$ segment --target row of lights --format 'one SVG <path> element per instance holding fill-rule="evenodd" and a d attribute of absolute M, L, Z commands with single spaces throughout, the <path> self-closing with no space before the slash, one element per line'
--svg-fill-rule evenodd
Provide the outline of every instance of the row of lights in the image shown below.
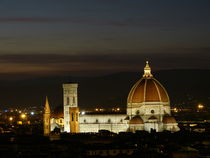
<path fill-rule="evenodd" d="M 30 121 L 27 120 L 27 115 L 25 113 L 21 113 L 23 114 L 20 114 L 20 118 L 23 120 L 18 120 L 17 123 L 18 125 L 22 125 L 24 121 L 24 124 L 28 124 L 29 126 L 30 122 Z M 9 119 L 9 120 L 12 125 L 14 118 L 15 117 L 10 116 Z"/>
<path fill-rule="evenodd" d="M 197 111 L 200 111 L 204 109 L 206 107 L 202 104 L 198 104 L 197 107 Z M 178 112 L 182 109 L 179 109 L 175 107 L 175 108 L 172 109 L 173 111 L 177 113 Z"/>
<path fill-rule="evenodd" d="M 20 116 L 21 119 L 26 119 L 27 115 L 26 117 L 26 114 L 22 113 Z M 9 121 L 13 121 L 15 119 L 12 117 L 13 116 L 9 117 Z"/>
<path fill-rule="evenodd" d="M 102 108 L 101 108 L 96 108 L 95 111 L 100 112 L 102 112 L 106 110 Z M 118 111 L 122 110 L 118 107 L 119 108 L 112 108 L 112 111 Z"/>

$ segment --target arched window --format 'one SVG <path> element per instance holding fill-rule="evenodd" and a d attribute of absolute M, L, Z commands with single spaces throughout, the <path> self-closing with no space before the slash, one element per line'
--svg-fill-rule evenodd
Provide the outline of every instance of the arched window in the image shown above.
<path fill-rule="evenodd" d="M 73 104 L 75 104 L 76 103 L 75 98 L 74 96 L 73 98 Z"/>
<path fill-rule="evenodd" d="M 111 119 L 108 119 L 108 123 L 111 123 Z"/>
<path fill-rule="evenodd" d="M 96 123 L 98 123 L 98 119 L 96 119 Z"/>
<path fill-rule="evenodd" d="M 66 104 L 69 105 L 70 104 L 70 100 L 68 96 L 67 99 L 67 100 Z"/>
<path fill-rule="evenodd" d="M 70 114 L 72 115 L 72 121 L 74 121 L 74 113 Z"/>
<path fill-rule="evenodd" d="M 76 113 L 76 121 L 78 121 L 78 113 Z"/>
<path fill-rule="evenodd" d="M 86 123 L 86 119 L 84 119 L 84 123 Z"/>

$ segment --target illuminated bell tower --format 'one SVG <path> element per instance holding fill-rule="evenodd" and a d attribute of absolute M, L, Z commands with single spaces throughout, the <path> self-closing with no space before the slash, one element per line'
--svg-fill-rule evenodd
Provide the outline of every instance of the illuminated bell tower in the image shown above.
<path fill-rule="evenodd" d="M 51 112 L 48 100 L 47 96 L 46 99 L 44 110 L 43 121 L 44 134 L 45 136 L 49 136 L 50 132 L 50 118 Z"/>
<path fill-rule="evenodd" d="M 78 108 L 78 101 L 77 92 L 78 84 L 76 83 L 66 83 L 68 84 L 63 84 L 63 96 L 64 112 L 64 131 L 67 132 L 71 132 L 72 130 L 70 128 L 70 109 L 73 108 Z"/>

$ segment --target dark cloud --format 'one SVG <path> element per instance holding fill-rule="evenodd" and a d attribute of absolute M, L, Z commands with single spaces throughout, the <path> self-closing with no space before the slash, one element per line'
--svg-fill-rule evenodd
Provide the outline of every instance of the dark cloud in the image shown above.
<path fill-rule="evenodd" d="M 0 18 L 0 23 L 10 22 L 21 23 L 66 23 L 85 24 L 98 25 L 117 26 L 115 27 L 123 26 L 142 27 L 157 27 L 162 26 L 169 27 L 167 26 L 174 27 L 175 24 L 177 28 L 177 20 L 179 20 L 179 24 L 182 25 L 187 22 L 189 25 L 195 23 L 192 18 L 185 19 L 179 18 L 181 19 L 174 19 L 166 18 L 168 19 L 158 18 L 148 18 L 144 17 L 140 18 L 135 17 L 131 18 L 121 18 L 116 19 L 108 18 L 61 18 L 41 17 L 11 17 L 3 18 L 4 17 Z"/>
<path fill-rule="evenodd" d="M 41 23 L 56 22 L 66 22 L 67 20 L 68 19 L 54 18 L 50 18 L 34 17 L 12 17 L 8 18 L 0 18 L 0 22 L 19 22 L 17 23 L 21 22 L 20 23 L 22 22 L 27 23 L 31 23 L 31 22 L 35 23 L 39 22 L 37 23 Z"/>
<path fill-rule="evenodd" d="M 210 55 L 210 48 L 198 48 L 193 51 L 189 51 L 192 49 L 188 49 L 176 50 L 180 53 L 172 52 L 166 52 L 166 49 L 164 52 L 152 53 L 122 53 L 112 53 L 114 52 L 106 53 L 97 53 L 93 54 L 89 53 L 60 54 L 32 54 L 4 55 L 0 55 L 0 73 L 25 73 L 37 75 L 57 75 L 70 72 L 74 75 L 104 74 L 123 71 L 141 71 L 144 66 L 146 60 L 150 60 L 153 70 L 168 69 L 210 69 L 210 65 L 209 61 Z"/>

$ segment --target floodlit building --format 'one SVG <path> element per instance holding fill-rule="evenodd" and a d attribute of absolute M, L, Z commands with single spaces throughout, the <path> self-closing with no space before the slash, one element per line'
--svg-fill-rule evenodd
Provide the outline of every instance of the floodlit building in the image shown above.
<path fill-rule="evenodd" d="M 75 133 L 82 132 L 97 132 L 100 130 L 108 130 L 116 133 L 129 131 L 134 132 L 138 130 L 144 130 L 150 132 L 153 130 L 160 132 L 166 130 L 174 132 L 179 130 L 178 124 L 176 122 L 175 118 L 171 116 L 170 105 L 170 100 L 167 92 L 163 86 L 153 76 L 148 62 L 147 61 L 144 69 L 144 73 L 141 79 L 137 81 L 131 89 L 128 95 L 127 102 L 127 112 L 124 114 L 105 114 L 99 113 L 89 114 L 81 113 L 79 112 L 77 92 L 78 84 L 76 83 L 71 83 L 63 84 L 63 99 L 64 103 L 63 112 L 63 124 L 64 128 L 55 121 L 59 119 L 62 119 L 62 117 L 58 118 L 52 118 L 51 125 L 52 125 L 51 130 L 54 130 L 55 127 L 62 128 L 61 131 L 66 132 L 71 132 Z"/>

